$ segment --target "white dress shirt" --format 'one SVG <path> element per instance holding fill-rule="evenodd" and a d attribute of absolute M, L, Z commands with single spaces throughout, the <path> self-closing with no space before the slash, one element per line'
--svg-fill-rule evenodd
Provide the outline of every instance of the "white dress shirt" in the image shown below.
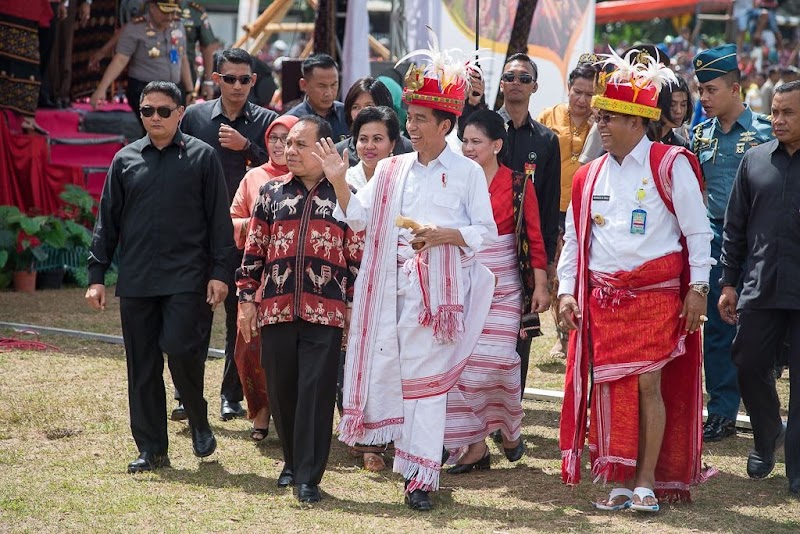
<path fill-rule="evenodd" d="M 675 215 L 669 211 L 660 196 L 651 171 L 650 160 L 651 142 L 645 136 L 619 164 L 610 154 L 600 171 L 592 194 L 591 217 L 602 217 L 603 224 L 591 223 L 591 242 L 589 248 L 589 269 L 607 274 L 632 270 L 648 261 L 682 250 L 680 243 L 681 234 L 685 235 L 689 254 L 690 278 L 691 282 L 708 282 L 710 269 L 714 262 L 711 258 L 711 241 L 713 236 L 700 189 L 688 160 L 682 154 L 676 158 L 672 173 L 672 193 Z M 574 294 L 577 269 L 577 256 L 578 246 L 573 216 L 573 207 L 571 202 L 566 214 L 564 244 L 557 270 L 559 281 L 559 294 Z M 632 214 L 637 208 L 646 211 L 645 233 L 639 235 L 631 232 Z"/>
<path fill-rule="evenodd" d="M 349 168 L 346 173 L 346 182 L 358 191 L 365 187 L 368 181 L 363 168 L 363 161 L 359 161 L 357 164 Z"/>
<path fill-rule="evenodd" d="M 471 160 L 454 152 L 447 145 L 439 156 L 424 166 L 416 158 L 409 171 L 402 193 L 401 214 L 421 224 L 432 224 L 438 227 L 458 229 L 466 244 L 465 251 L 477 252 L 497 239 L 497 230 L 492 211 L 486 178 L 481 167 Z M 375 193 L 376 180 L 372 179 L 356 195 L 351 195 L 346 215 L 338 203 L 332 215 L 347 224 L 355 231 L 362 231 L 366 226 Z M 409 230 L 400 229 L 401 246 L 414 238 Z M 378 163 L 374 176 L 378 175 L 388 158 Z"/>

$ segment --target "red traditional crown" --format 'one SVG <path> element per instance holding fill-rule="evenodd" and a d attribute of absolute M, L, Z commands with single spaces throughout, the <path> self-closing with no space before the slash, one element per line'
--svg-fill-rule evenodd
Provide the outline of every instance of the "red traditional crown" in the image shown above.
<path fill-rule="evenodd" d="M 405 86 L 402 99 L 407 103 L 454 113 L 457 117 L 462 114 L 467 92 L 470 86 L 470 71 L 481 73 L 476 56 L 469 57 L 459 49 L 440 50 L 437 37 L 429 26 L 430 49 L 420 49 L 412 51 L 399 60 L 396 65 L 414 56 L 425 56 L 429 61 L 422 67 L 411 64 L 405 78 Z"/>
<path fill-rule="evenodd" d="M 604 65 L 615 67 L 611 72 L 599 72 L 596 83 L 596 94 L 592 99 L 592 107 L 624 114 L 639 116 L 655 120 L 660 118 L 661 111 L 657 104 L 659 93 L 665 83 L 678 83 L 673 72 L 644 51 L 632 49 L 622 58 L 612 50 L 611 54 L 605 55 Z"/>

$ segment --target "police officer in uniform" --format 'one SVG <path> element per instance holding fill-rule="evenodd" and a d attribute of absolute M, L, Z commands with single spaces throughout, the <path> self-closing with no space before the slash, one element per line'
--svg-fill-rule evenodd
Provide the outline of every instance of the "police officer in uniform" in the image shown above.
<path fill-rule="evenodd" d="M 147 0 L 145 14 L 132 20 L 122 28 L 113 58 L 106 70 L 97 88 L 90 98 L 91 105 L 96 108 L 99 102 L 105 100 L 107 90 L 127 66 L 128 70 L 128 82 L 126 94 L 129 104 L 140 121 L 139 108 L 139 98 L 143 88 L 148 82 L 156 80 L 170 81 L 183 88 L 185 105 L 192 104 L 196 96 L 186 54 L 186 35 L 182 25 L 178 21 L 181 11 L 178 0 Z"/>
<path fill-rule="evenodd" d="M 698 156 L 704 175 L 708 215 L 714 235 L 712 243 L 712 257 L 719 263 L 712 267 L 708 299 L 708 320 L 704 329 L 704 363 L 706 388 L 709 398 L 707 409 L 709 415 L 703 429 L 704 441 L 711 442 L 735 435 L 735 420 L 740 406 L 740 397 L 737 381 L 737 370 L 731 358 L 731 347 L 737 328 L 722 321 L 717 308 L 721 290 L 717 282 L 723 273 L 720 258 L 725 211 L 735 176 L 745 153 L 751 148 L 773 139 L 771 122 L 766 116 L 754 112 L 742 102 L 740 81 L 735 44 L 729 44 L 703 51 L 694 58 L 695 73 L 699 83 L 700 102 L 709 118 L 693 129 L 692 149 Z"/>

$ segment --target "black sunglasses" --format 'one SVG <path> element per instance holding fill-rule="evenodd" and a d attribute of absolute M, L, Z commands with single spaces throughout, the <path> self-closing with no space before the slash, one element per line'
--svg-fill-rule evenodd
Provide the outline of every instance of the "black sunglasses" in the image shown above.
<path fill-rule="evenodd" d="M 534 81 L 533 77 L 529 74 L 524 74 L 516 75 L 510 72 L 506 72 L 501 76 L 502 81 L 509 83 L 513 82 L 515 79 L 519 81 L 519 83 L 527 85 Z"/>
<path fill-rule="evenodd" d="M 228 74 L 230 75 L 220 75 L 221 78 L 226 84 L 233 85 L 235 84 L 237 80 L 243 85 L 249 85 L 252 80 L 252 75 L 245 75 L 237 76 Z"/>
<path fill-rule="evenodd" d="M 169 118 L 172 114 L 177 108 L 171 108 L 167 106 L 161 106 L 157 107 L 149 106 L 144 106 L 140 108 L 140 112 L 143 117 L 147 118 L 151 117 L 157 112 L 160 117 L 165 118 Z"/>

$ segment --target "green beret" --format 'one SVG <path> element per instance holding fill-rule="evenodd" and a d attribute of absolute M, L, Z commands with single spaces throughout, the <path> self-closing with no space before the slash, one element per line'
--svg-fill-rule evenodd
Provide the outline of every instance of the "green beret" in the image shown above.
<path fill-rule="evenodd" d="M 735 44 L 726 44 L 700 52 L 695 58 L 693 62 L 697 79 L 701 84 L 712 80 L 738 69 L 738 65 L 736 53 L 737 49 Z"/>

